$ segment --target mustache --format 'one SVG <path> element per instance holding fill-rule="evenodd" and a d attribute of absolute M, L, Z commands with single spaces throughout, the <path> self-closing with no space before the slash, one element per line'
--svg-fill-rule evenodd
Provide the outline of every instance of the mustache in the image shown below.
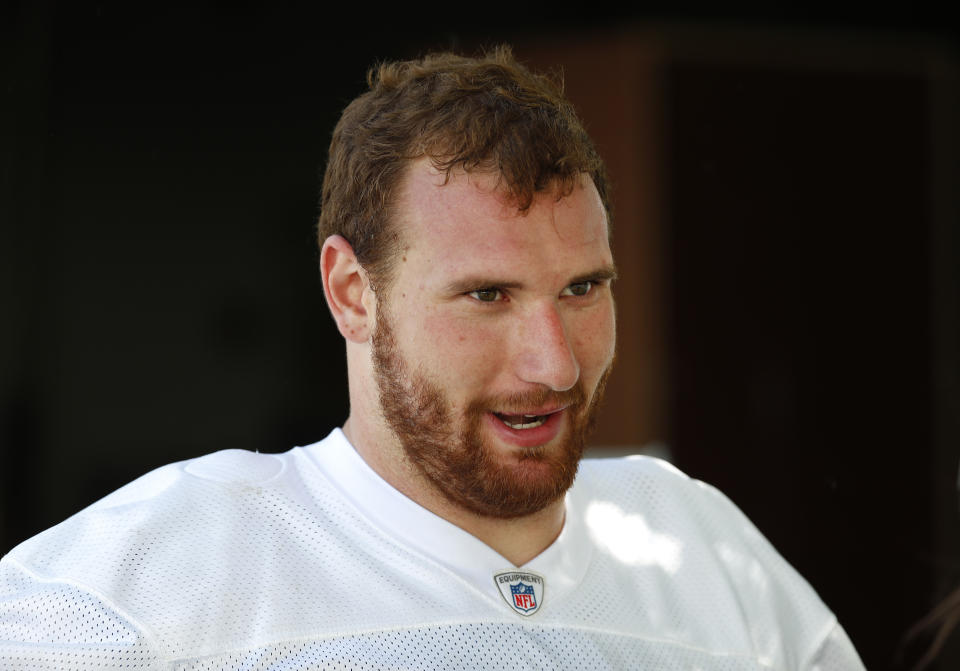
<path fill-rule="evenodd" d="M 521 414 L 530 408 L 575 406 L 583 404 L 586 398 L 582 383 L 579 379 L 576 384 L 568 390 L 558 391 L 547 388 L 501 395 L 493 395 L 476 399 L 468 405 L 468 414 L 474 415 L 483 413 L 495 409 L 498 413 L 515 414 Z"/>

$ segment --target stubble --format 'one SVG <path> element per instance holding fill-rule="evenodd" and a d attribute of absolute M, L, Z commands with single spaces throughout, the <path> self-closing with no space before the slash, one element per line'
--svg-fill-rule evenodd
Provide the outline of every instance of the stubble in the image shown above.
<path fill-rule="evenodd" d="M 380 307 L 372 342 L 373 360 L 383 415 L 402 447 L 409 462 L 438 491 L 451 503 L 479 515 L 504 519 L 516 518 L 536 513 L 562 497 L 573 484 L 588 434 L 592 429 L 610 368 L 604 372 L 591 398 L 587 400 L 581 379 L 572 389 L 560 392 L 547 389 L 500 397 L 477 398 L 470 403 L 461 417 L 455 416 L 442 389 L 421 375 L 410 371 L 399 350 L 387 312 Z M 518 447 L 509 455 L 486 443 L 482 425 L 485 415 L 492 410 L 538 407 L 545 405 L 565 406 L 567 425 L 557 444 L 527 448 Z"/>

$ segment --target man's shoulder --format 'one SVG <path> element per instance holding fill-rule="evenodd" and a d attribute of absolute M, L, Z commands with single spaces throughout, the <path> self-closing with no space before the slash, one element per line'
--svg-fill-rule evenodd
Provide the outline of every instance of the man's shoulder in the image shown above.
<path fill-rule="evenodd" d="M 625 514 L 640 515 L 647 523 L 683 536 L 688 544 L 709 544 L 717 540 L 766 545 L 766 540 L 735 503 L 716 487 L 690 476 L 672 464 L 660 458 L 638 455 L 618 458 L 587 459 L 582 462 L 576 485 L 576 500 L 581 507 L 596 509 L 598 505 L 614 505 Z"/>
<path fill-rule="evenodd" d="M 195 478 L 199 480 L 238 486 L 261 485 L 275 478 L 285 468 L 287 454 L 269 454 L 237 449 L 225 449 L 194 458 L 161 466 L 130 482 L 92 505 L 88 510 L 97 510 L 133 504 L 143 504 L 166 497 L 178 483 Z"/>
<path fill-rule="evenodd" d="M 618 498 L 627 502 L 634 499 L 644 499 L 652 496 L 672 498 L 683 495 L 698 498 L 704 494 L 704 490 L 716 490 L 691 477 L 669 462 L 660 458 L 642 455 L 633 455 L 624 457 L 584 459 L 581 463 L 576 483 L 577 487 L 590 493 L 608 498 Z"/>
<path fill-rule="evenodd" d="M 745 514 L 723 492 L 690 476 L 665 461 L 648 457 L 584 460 L 568 511 L 578 516 L 602 554 L 612 556 L 617 567 L 640 567 L 629 575 L 640 584 L 651 580 L 651 574 L 663 580 L 662 590 L 681 611 L 705 622 L 724 620 L 726 625 L 769 634 L 771 641 L 782 641 L 782 649 L 772 644 L 767 651 L 771 660 L 793 655 L 796 659 L 809 660 L 837 621 L 809 585 L 775 549 Z"/>
<path fill-rule="evenodd" d="M 92 513 L 105 513 L 110 510 L 121 511 L 146 508 L 177 498 L 179 488 L 192 481 L 212 483 L 227 487 L 261 486 L 273 479 L 283 471 L 287 460 L 285 454 L 266 454 L 237 449 L 225 449 L 197 457 L 160 466 L 120 487 L 69 518 L 65 522 L 88 516 Z"/>
<path fill-rule="evenodd" d="M 668 461 L 658 457 L 639 454 L 626 456 L 602 458 L 586 458 L 581 461 L 581 474 L 607 474 L 615 472 L 627 472 L 633 477 L 640 477 L 681 481 L 691 479 L 685 473 Z"/>
<path fill-rule="evenodd" d="M 30 621 L 44 602 L 65 613 L 77 603 L 121 632 L 132 641 L 193 641 L 191 649 L 204 650 L 206 632 L 233 630 L 222 622 L 238 612 L 250 612 L 285 593 L 284 581 L 297 574 L 314 557 L 307 541 L 324 549 L 333 559 L 315 561 L 322 568 L 342 559 L 344 540 L 329 530 L 346 527 L 327 520 L 336 493 L 312 472 L 303 449 L 281 454 L 264 454 L 228 449 L 160 467 L 135 480 L 59 524 L 18 545 L 0 563 L 0 620 L 5 609 Z M 177 650 L 163 648 L 166 655 L 181 654 Z M 51 630 L 54 640 L 63 632 Z"/>
<path fill-rule="evenodd" d="M 155 553 L 171 546 L 170 538 L 186 547 L 201 541 L 208 544 L 212 541 L 211 530 L 219 526 L 233 527 L 232 519 L 259 499 L 282 497 L 288 487 L 283 474 L 290 468 L 291 454 L 264 454 L 234 449 L 227 449 L 192 459 L 168 464 L 155 469 L 123 486 L 62 522 L 21 543 L 7 557 L 43 576 L 78 575 L 84 568 L 112 565 L 145 546 Z M 161 537 L 165 541 L 161 547 L 153 542 Z"/>

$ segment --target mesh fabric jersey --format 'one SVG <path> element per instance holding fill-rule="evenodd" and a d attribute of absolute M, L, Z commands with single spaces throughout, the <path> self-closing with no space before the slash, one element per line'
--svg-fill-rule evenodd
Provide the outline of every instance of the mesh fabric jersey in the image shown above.
<path fill-rule="evenodd" d="M 276 456 L 229 450 L 159 468 L 11 551 L 0 563 L 0 669 L 8 670 L 67 669 L 708 669 L 716 671 L 759 669 L 847 670 L 864 668 L 845 633 L 814 592 L 725 496 L 656 459 L 585 460 L 569 494 L 564 531 L 547 550 L 519 569 L 477 539 L 412 502 L 379 478 L 337 429 L 326 440 Z"/>

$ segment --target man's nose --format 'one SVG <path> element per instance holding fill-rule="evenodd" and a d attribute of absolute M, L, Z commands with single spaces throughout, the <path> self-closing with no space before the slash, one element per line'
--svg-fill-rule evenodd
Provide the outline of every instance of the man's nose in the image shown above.
<path fill-rule="evenodd" d="M 523 316 L 516 345 L 518 353 L 515 360 L 516 374 L 524 381 L 548 387 L 555 391 L 564 391 L 574 386 L 579 378 L 580 370 L 560 307 L 554 302 L 535 306 Z"/>

